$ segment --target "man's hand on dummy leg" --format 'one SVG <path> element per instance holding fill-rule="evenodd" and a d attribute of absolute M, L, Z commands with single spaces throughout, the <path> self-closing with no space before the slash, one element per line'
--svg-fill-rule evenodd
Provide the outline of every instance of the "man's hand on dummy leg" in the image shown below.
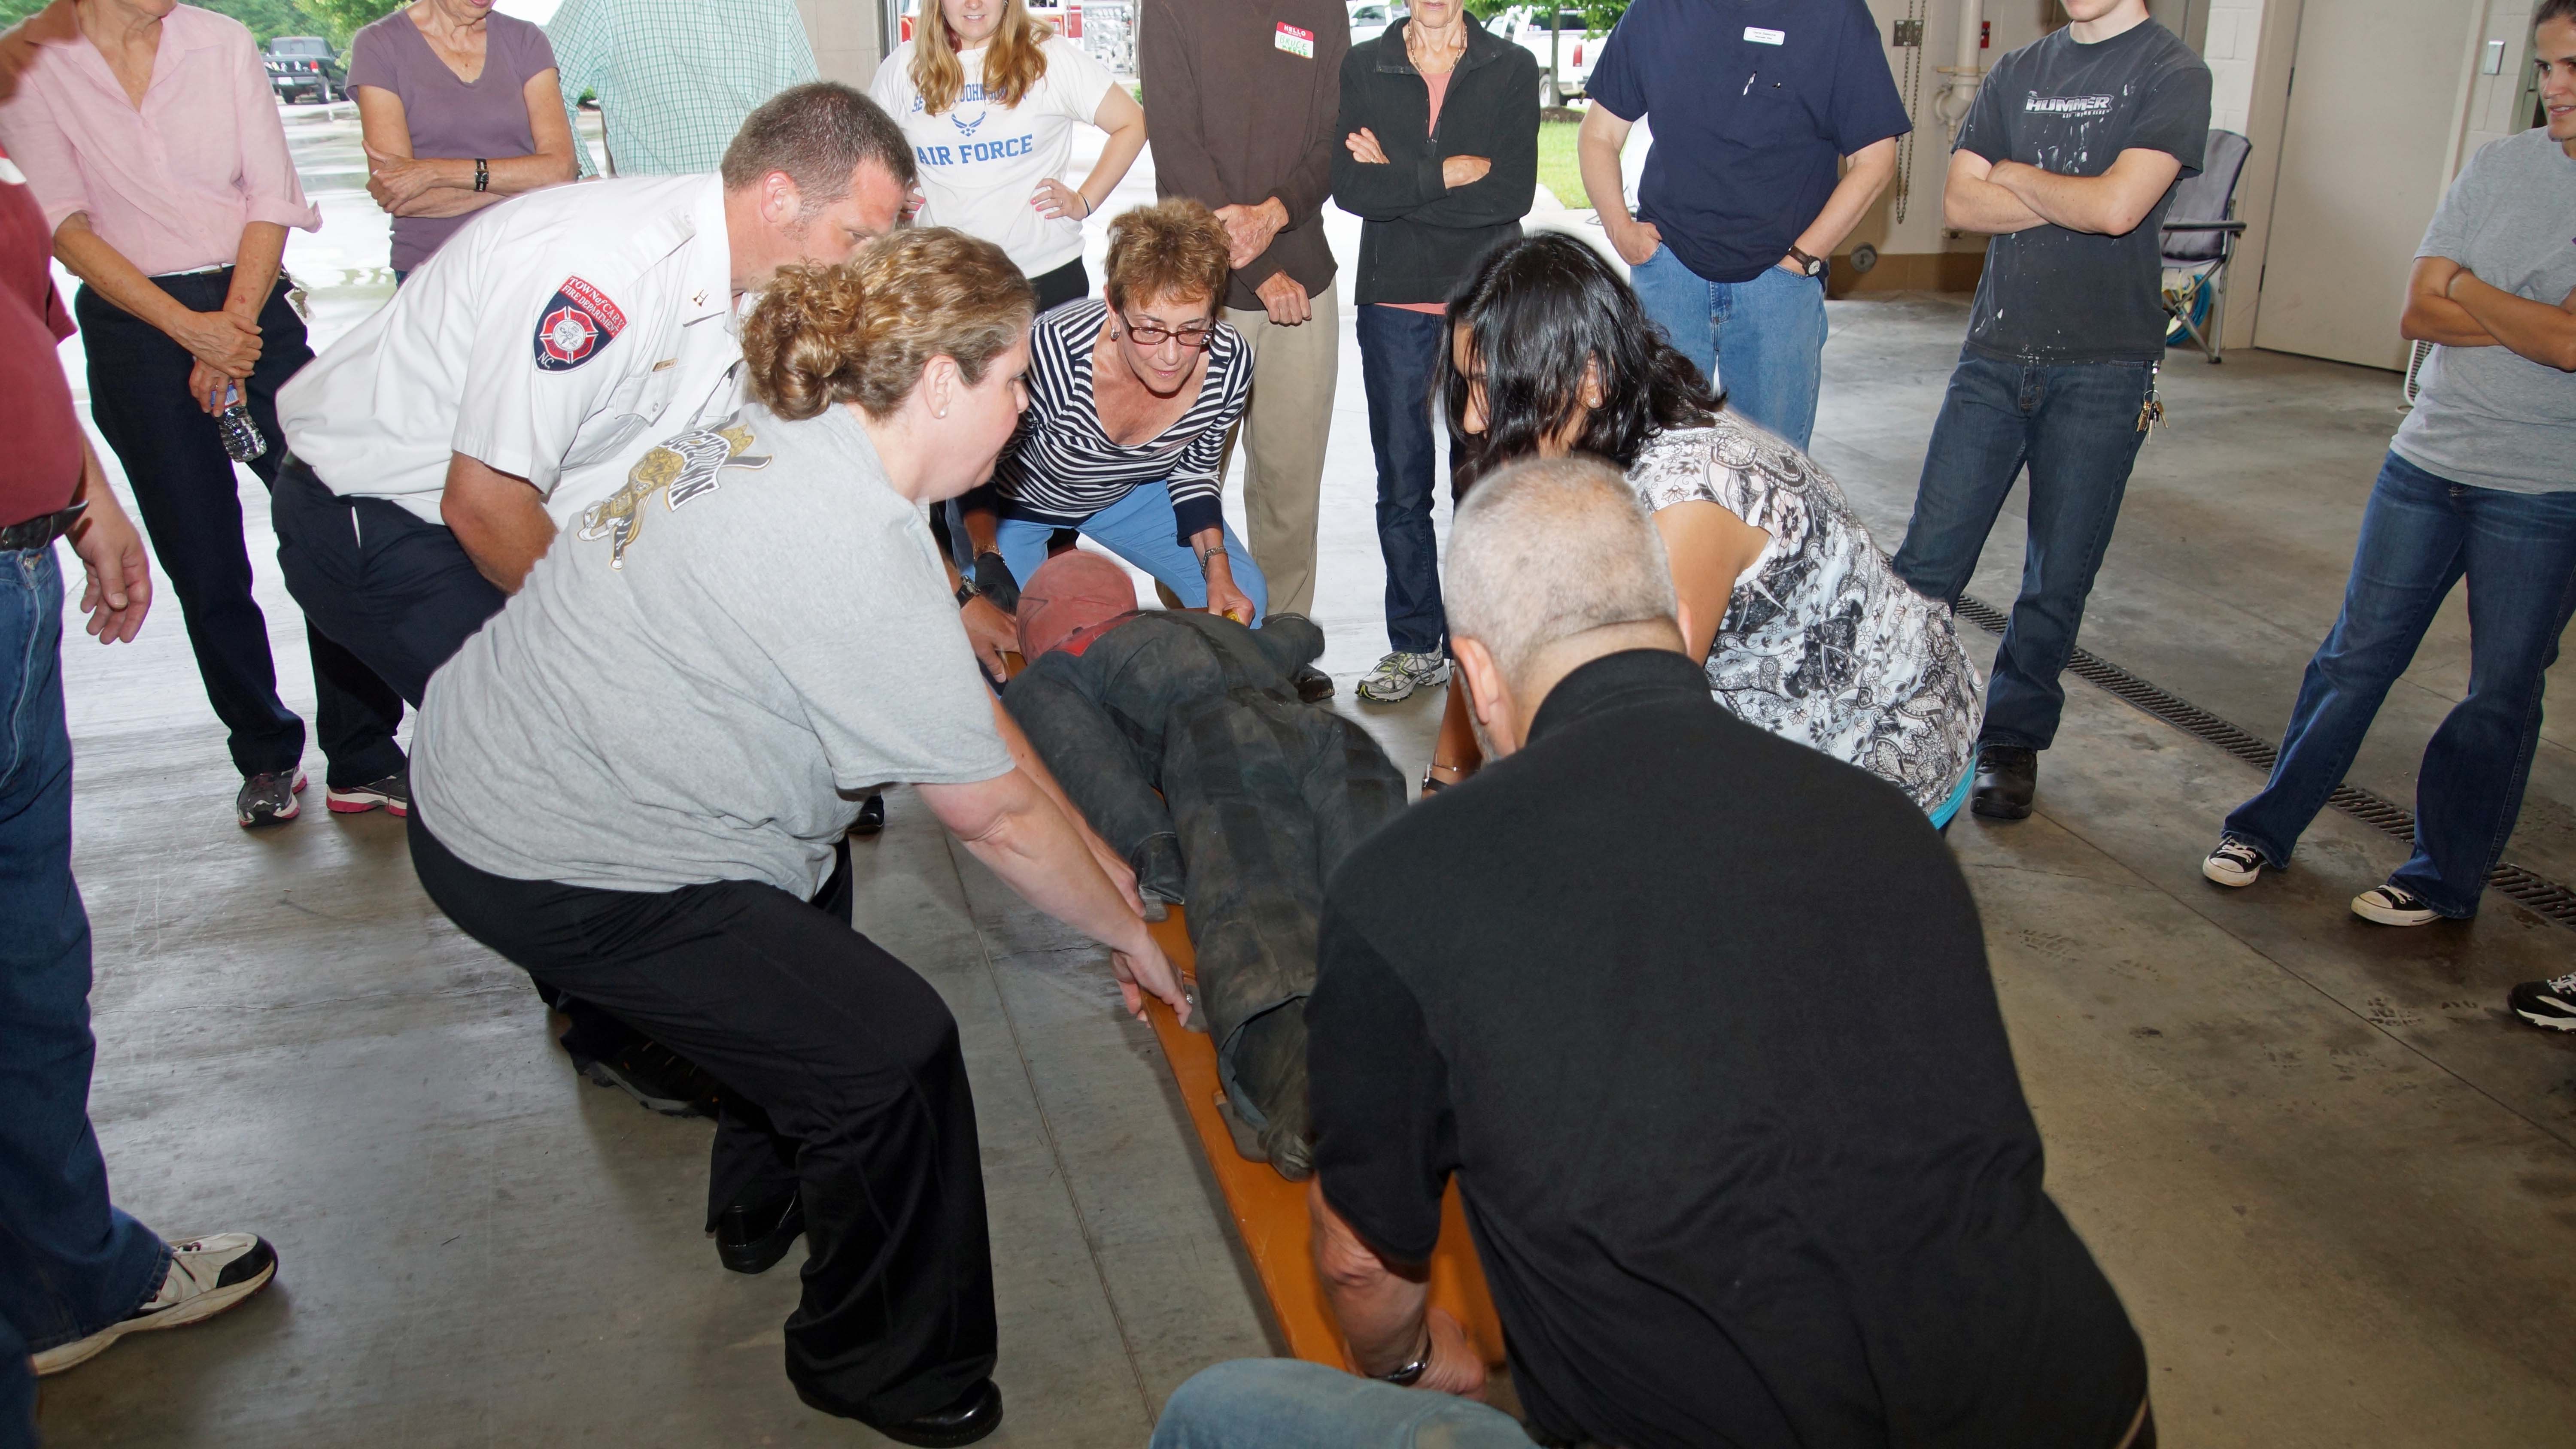
<path fill-rule="evenodd" d="M 1015 620 L 988 598 L 978 595 L 964 604 L 960 616 L 977 659 L 989 676 L 998 683 L 1007 681 L 1008 671 L 1004 653 L 1019 648 Z"/>

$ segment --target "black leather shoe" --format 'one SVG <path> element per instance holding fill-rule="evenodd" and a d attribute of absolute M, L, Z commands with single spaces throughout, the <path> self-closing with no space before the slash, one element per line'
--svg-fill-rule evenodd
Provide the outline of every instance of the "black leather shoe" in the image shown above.
<path fill-rule="evenodd" d="M 730 1206 L 718 1218 L 716 1234 L 718 1255 L 724 1267 L 737 1273 L 760 1274 L 776 1264 L 805 1228 L 800 1196 L 792 1193 L 768 1204 Z"/>
<path fill-rule="evenodd" d="M 933 1449 L 952 1449 L 980 1441 L 999 1427 L 1003 1417 L 1003 1401 L 997 1386 L 988 1378 L 977 1382 L 952 1403 L 931 1413 L 896 1423 L 881 1423 L 859 1418 L 880 1434 L 899 1443 Z M 800 1398 L 812 1408 L 842 1417 L 860 1417 L 801 1384 L 796 1385 Z"/>
<path fill-rule="evenodd" d="M 873 838 L 885 828 L 886 810 L 883 794 L 872 794 L 865 800 L 848 834 L 860 838 Z"/>
<path fill-rule="evenodd" d="M 1330 699 L 1334 695 L 1335 685 L 1331 676 L 1310 664 L 1299 667 L 1290 678 L 1302 702 L 1314 703 Z"/>
<path fill-rule="evenodd" d="M 2001 820 L 2020 820 L 2031 815 L 2037 772 L 2035 751 L 2024 747 L 1990 744 L 1980 746 L 1970 808 L 1976 816 Z"/>

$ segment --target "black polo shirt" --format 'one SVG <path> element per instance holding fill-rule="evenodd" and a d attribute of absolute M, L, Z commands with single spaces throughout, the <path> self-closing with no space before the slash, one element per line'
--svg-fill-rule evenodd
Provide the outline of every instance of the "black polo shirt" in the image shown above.
<path fill-rule="evenodd" d="M 1696 663 L 1676 653 L 1636 650 L 1585 664 L 1549 694 L 1526 749 L 1412 811 L 1356 849 L 1329 882 L 1309 1024 L 1320 1181 L 1332 1206 L 1388 1256 L 1418 1262 L 1438 1239 L 1440 1193 L 1453 1171 L 1507 1335 L 1517 1388 L 1539 1428 L 1624 1446 L 1951 1444 L 2110 1449 L 2126 1430 L 2147 1389 L 2143 1351 L 2114 1292 L 2042 1187 L 2042 1147 L 2020 1090 L 1986 967 L 1977 912 L 1937 832 L 1893 785 L 1737 720 L 1712 701 Z"/>
<path fill-rule="evenodd" d="M 1637 214 L 1656 225 L 1665 244 L 1696 274 L 1715 282 L 1746 282 L 1777 263 L 1819 213 L 1839 180 L 1839 158 L 1911 129 L 1871 13 L 1863 0 L 1634 0 L 1606 42 L 1586 86 L 1589 98 L 1628 122 L 1649 117 L 1654 139 L 1640 182 Z"/>

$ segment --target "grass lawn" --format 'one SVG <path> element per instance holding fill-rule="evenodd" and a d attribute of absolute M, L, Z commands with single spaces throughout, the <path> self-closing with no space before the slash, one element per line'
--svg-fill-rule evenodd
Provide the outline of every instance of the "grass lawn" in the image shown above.
<path fill-rule="evenodd" d="M 1584 211 L 1589 205 L 1580 177 L 1576 146 L 1579 122 L 1542 122 L 1539 135 L 1537 181 L 1555 195 L 1561 207 Z"/>

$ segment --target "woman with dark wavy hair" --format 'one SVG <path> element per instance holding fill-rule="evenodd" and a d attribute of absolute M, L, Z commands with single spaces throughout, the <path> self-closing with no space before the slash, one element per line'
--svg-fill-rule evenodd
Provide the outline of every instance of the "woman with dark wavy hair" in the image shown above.
<path fill-rule="evenodd" d="M 1631 289 L 1587 245 L 1557 234 L 1513 240 L 1491 252 L 1446 312 L 1453 342 L 1440 381 L 1463 488 L 1516 458 L 1590 452 L 1616 463 L 1654 515 L 1679 596 L 1681 629 L 1718 702 L 1748 721 L 1873 772 L 1902 788 L 1942 826 L 1966 798 L 1982 704 L 1980 679 L 1958 642 L 1950 609 L 1904 586 L 1830 477 L 1799 449 L 1734 414 L 1646 317 Z M 1425 791 L 1462 779 L 1479 758 L 1463 703 L 1454 689 Z"/>

